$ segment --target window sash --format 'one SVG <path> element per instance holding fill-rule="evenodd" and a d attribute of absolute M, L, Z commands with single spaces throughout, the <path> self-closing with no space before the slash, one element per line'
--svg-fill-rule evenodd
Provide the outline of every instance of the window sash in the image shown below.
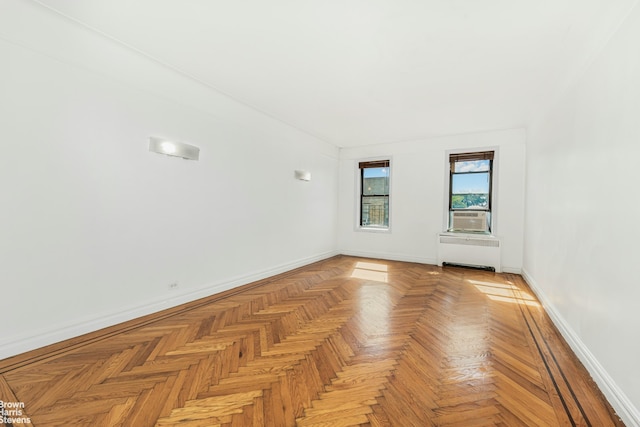
<path fill-rule="evenodd" d="M 367 227 L 386 228 L 388 227 L 389 213 L 389 195 L 381 195 L 379 196 L 363 196 L 361 200 L 360 226 Z M 365 210 L 368 218 L 367 222 L 365 225 Z M 372 201 L 378 203 L 365 203 L 365 201 Z M 376 222 L 372 224 L 372 220 Z"/>

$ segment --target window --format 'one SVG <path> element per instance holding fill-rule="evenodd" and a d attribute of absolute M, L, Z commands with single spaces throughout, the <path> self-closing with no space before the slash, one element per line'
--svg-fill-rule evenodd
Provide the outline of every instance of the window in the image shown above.
<path fill-rule="evenodd" d="M 389 225 L 389 192 L 390 160 L 359 162 L 360 176 L 360 227 L 388 229 Z"/>
<path fill-rule="evenodd" d="M 449 230 L 480 231 L 490 232 L 490 220 L 492 197 L 492 183 L 494 151 L 470 153 L 450 154 L 449 159 L 450 163 L 449 218 Z"/>

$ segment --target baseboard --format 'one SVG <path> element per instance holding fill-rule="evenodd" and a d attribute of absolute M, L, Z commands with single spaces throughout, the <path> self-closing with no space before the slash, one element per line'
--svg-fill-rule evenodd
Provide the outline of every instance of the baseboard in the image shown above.
<path fill-rule="evenodd" d="M 522 272 L 522 276 L 536 295 L 556 327 L 560 332 L 566 341 L 591 375 L 593 379 L 616 412 L 627 426 L 631 426 L 640 427 L 640 411 L 619 387 L 580 338 L 553 305 L 531 275 L 523 267 Z"/>
<path fill-rule="evenodd" d="M 388 260 L 393 261 L 399 261 L 417 263 L 435 265 L 437 264 L 437 260 L 434 258 L 418 257 L 404 254 L 400 254 L 381 252 L 355 251 L 343 251 L 339 251 L 342 255 L 358 257 L 378 259 Z"/>
<path fill-rule="evenodd" d="M 338 251 L 332 251 L 313 256 L 304 258 L 261 271 L 257 271 L 244 275 L 231 278 L 194 289 L 190 289 L 177 294 L 168 299 L 164 297 L 150 300 L 143 304 L 127 307 L 117 311 L 102 313 L 89 317 L 79 319 L 71 323 L 52 325 L 34 332 L 31 336 L 4 342 L 0 351 L 0 360 L 4 359 L 93 332 L 154 313 L 226 291 L 247 284 L 261 280 L 320 261 L 339 255 Z"/>

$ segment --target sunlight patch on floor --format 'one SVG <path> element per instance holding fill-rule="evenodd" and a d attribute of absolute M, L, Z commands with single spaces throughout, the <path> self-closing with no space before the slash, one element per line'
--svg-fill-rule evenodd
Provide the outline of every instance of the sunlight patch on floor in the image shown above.
<path fill-rule="evenodd" d="M 384 271 L 384 272 L 388 271 L 388 265 L 384 264 L 368 262 L 357 262 L 356 265 L 356 269 L 363 269 L 377 271 Z"/>
<path fill-rule="evenodd" d="M 534 307 L 540 307 L 540 305 L 529 293 L 522 291 L 517 287 L 510 283 L 500 283 L 471 280 L 466 281 L 473 284 L 475 288 L 486 295 L 490 299 L 494 301 L 522 304 Z"/>
<path fill-rule="evenodd" d="M 356 278 L 361 279 L 386 283 L 388 283 L 388 266 L 385 264 L 366 262 L 358 262 L 355 267 L 351 275 L 352 278 Z"/>

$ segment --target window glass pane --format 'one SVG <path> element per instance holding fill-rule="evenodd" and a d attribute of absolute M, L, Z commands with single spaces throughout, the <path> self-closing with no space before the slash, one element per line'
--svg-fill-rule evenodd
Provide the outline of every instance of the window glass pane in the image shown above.
<path fill-rule="evenodd" d="M 389 223 L 389 214 L 388 216 L 389 209 L 388 202 L 389 200 L 387 196 L 374 196 L 370 197 L 362 197 L 362 210 L 361 214 L 362 220 L 362 226 L 375 226 L 388 227 Z"/>
<path fill-rule="evenodd" d="M 363 173 L 364 178 L 362 195 L 389 195 L 389 183 L 388 179 L 389 175 L 389 168 L 364 168 Z"/>
<path fill-rule="evenodd" d="M 471 209 L 488 210 L 488 194 L 461 194 L 459 195 L 452 195 L 452 199 L 451 204 L 452 209 Z"/>
<path fill-rule="evenodd" d="M 452 190 L 453 194 L 482 193 L 489 193 L 489 172 L 485 173 L 461 174 L 454 174 L 452 177 Z"/>
<path fill-rule="evenodd" d="M 473 172 L 490 171 L 490 160 L 476 160 L 474 161 L 467 161 L 455 162 L 454 167 L 454 173 L 467 172 Z"/>
<path fill-rule="evenodd" d="M 451 207 L 454 209 L 488 209 L 489 193 L 489 172 L 484 173 L 453 174 L 452 178 L 452 194 Z"/>
<path fill-rule="evenodd" d="M 380 167 L 378 168 L 364 168 L 364 174 L 365 178 L 380 177 L 388 177 L 389 175 L 389 168 Z"/>

